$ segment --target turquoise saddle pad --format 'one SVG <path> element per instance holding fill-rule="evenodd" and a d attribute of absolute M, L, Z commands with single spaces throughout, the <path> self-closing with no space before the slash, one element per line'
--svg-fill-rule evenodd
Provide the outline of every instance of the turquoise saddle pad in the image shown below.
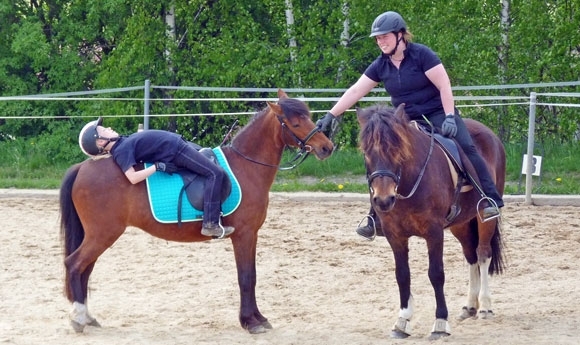
<path fill-rule="evenodd" d="M 146 178 L 147 191 L 152 214 L 157 221 L 163 223 L 178 223 L 178 205 L 179 195 L 183 185 L 182 177 L 177 174 L 170 175 L 162 172 L 157 172 Z M 231 181 L 232 186 L 231 193 L 222 204 L 222 211 L 224 217 L 234 212 L 238 207 L 241 201 L 242 196 L 240 186 L 229 165 L 220 147 L 213 149 L 219 164 L 226 172 Z M 181 222 L 185 222 L 198 221 L 202 220 L 203 210 L 199 210 L 193 207 L 189 201 L 185 193 L 182 193 Z M 147 167 L 152 164 L 146 164 Z"/>

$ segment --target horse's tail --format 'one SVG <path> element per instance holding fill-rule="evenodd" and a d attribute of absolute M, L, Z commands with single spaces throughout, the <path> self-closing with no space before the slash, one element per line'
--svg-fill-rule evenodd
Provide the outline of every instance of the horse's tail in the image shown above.
<path fill-rule="evenodd" d="M 492 258 L 488 273 L 491 275 L 496 274 L 502 274 L 506 267 L 504 251 L 503 252 L 504 245 L 502 236 L 501 231 L 501 221 L 497 220 L 495 229 L 494 234 L 491 239 Z"/>
<path fill-rule="evenodd" d="M 72 189 L 82 163 L 79 163 L 69 168 L 66 173 L 61 184 L 59 200 L 60 206 L 60 233 L 64 251 L 64 257 L 65 259 L 75 251 L 80 245 L 84 238 L 84 230 L 76 209 L 72 199 Z M 68 280 L 68 270 L 66 270 L 65 285 L 65 292 L 68 299 L 72 301 L 72 292 L 69 287 Z"/>

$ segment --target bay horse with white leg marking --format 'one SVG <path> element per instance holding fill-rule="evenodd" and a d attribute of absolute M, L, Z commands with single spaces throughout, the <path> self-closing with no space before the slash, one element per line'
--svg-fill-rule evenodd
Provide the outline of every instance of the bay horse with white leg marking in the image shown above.
<path fill-rule="evenodd" d="M 476 316 L 478 311 L 481 318 L 493 317 L 488 279 L 490 274 L 503 273 L 504 263 L 499 218 L 482 222 L 477 210 L 478 200 L 482 197 L 474 188 L 463 192 L 453 182 L 453 171 L 443 150 L 434 143 L 433 137 L 411 125 L 402 105 L 396 110 L 381 104 L 356 111 L 360 127 L 360 148 L 364 155 L 367 170 L 371 204 L 378 217 L 381 228 L 393 251 L 395 262 L 395 273 L 400 295 L 400 311 L 391 336 L 395 338 L 404 338 L 410 336 L 410 320 L 413 315 L 413 304 L 407 240 L 412 236 L 418 236 L 426 240 L 429 260 L 428 275 L 434 290 L 436 302 L 435 321 L 430 338 L 435 339 L 449 334 L 448 313 L 444 292 L 445 278 L 443 260 L 444 229 L 448 227 L 460 243 L 469 266 L 469 285 L 467 303 L 459 317 L 460 320 Z M 506 168 L 505 151 L 499 138 L 488 128 L 476 121 L 465 118 L 465 123 L 479 151 L 486 162 L 500 194 L 503 194 Z M 473 176 L 477 176 L 467 158 L 459 150 L 465 170 Z M 448 219 L 453 206 L 459 206 L 459 214 Z"/>
<path fill-rule="evenodd" d="M 63 240 L 66 272 L 65 281 L 66 296 L 73 304 L 71 323 L 76 332 L 82 332 L 85 326 L 99 326 L 98 322 L 90 315 L 86 306 L 89 277 L 99 256 L 120 237 L 128 226 L 140 228 L 154 236 L 170 241 L 187 242 L 207 241 L 211 238 L 201 234 L 201 222 L 177 223 L 166 224 L 158 222 L 152 215 L 145 182 L 132 185 L 110 157 L 96 160 L 88 160 L 70 167 L 63 180 L 60 191 L 61 236 Z M 256 247 L 259 230 L 266 218 L 270 190 L 281 162 L 283 151 L 286 146 L 301 148 L 301 154 L 313 152 L 320 160 L 329 157 L 333 151 L 333 144 L 312 122 L 309 107 L 300 100 L 288 98 L 280 89 L 278 104 L 268 102 L 267 108 L 258 113 L 232 140 L 231 145 L 221 147 L 233 173 L 240 185 L 242 198 L 238 209 L 223 219 L 224 225 L 235 226 L 235 232 L 230 236 L 233 246 L 241 298 L 239 318 L 242 327 L 253 333 L 262 333 L 272 328 L 269 322 L 259 311 L 255 297 L 256 275 Z"/>

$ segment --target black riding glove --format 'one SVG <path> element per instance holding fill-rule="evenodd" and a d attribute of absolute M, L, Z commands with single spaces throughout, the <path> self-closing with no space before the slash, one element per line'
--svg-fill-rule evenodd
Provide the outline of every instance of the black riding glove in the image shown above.
<path fill-rule="evenodd" d="M 455 119 L 455 116 L 452 114 L 447 114 L 444 121 L 441 127 L 442 133 L 445 137 L 454 138 L 457 133 L 457 127 Z"/>
<path fill-rule="evenodd" d="M 335 119 L 335 117 L 331 112 L 327 112 L 325 116 L 317 121 L 316 124 L 316 126 L 321 130 L 319 131 L 325 132 L 329 129 L 333 119 Z"/>
<path fill-rule="evenodd" d="M 328 139 L 333 140 L 335 135 L 337 134 L 339 129 L 339 125 L 342 119 L 342 115 L 340 116 L 334 116 L 331 112 L 327 112 L 325 116 L 317 121 L 316 125 L 319 129 Z"/>
<path fill-rule="evenodd" d="M 172 174 L 178 171 L 178 167 L 171 163 L 157 162 L 155 163 L 156 171 L 159 171 L 167 173 L 171 175 Z"/>

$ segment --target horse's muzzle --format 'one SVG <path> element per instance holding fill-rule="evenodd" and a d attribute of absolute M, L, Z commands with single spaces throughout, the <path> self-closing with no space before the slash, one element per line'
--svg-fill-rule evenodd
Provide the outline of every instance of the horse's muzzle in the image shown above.
<path fill-rule="evenodd" d="M 395 205 L 396 199 L 396 195 L 392 194 L 393 195 L 389 195 L 383 196 L 373 195 L 372 200 L 373 205 L 375 209 L 376 210 L 380 212 L 388 212 L 392 210 Z"/>
<path fill-rule="evenodd" d="M 323 145 L 318 148 L 311 147 L 309 152 L 313 151 L 315 155 L 319 160 L 323 160 L 329 157 L 330 157 L 333 152 L 334 148 L 334 144 L 330 143 L 329 144 Z"/>

